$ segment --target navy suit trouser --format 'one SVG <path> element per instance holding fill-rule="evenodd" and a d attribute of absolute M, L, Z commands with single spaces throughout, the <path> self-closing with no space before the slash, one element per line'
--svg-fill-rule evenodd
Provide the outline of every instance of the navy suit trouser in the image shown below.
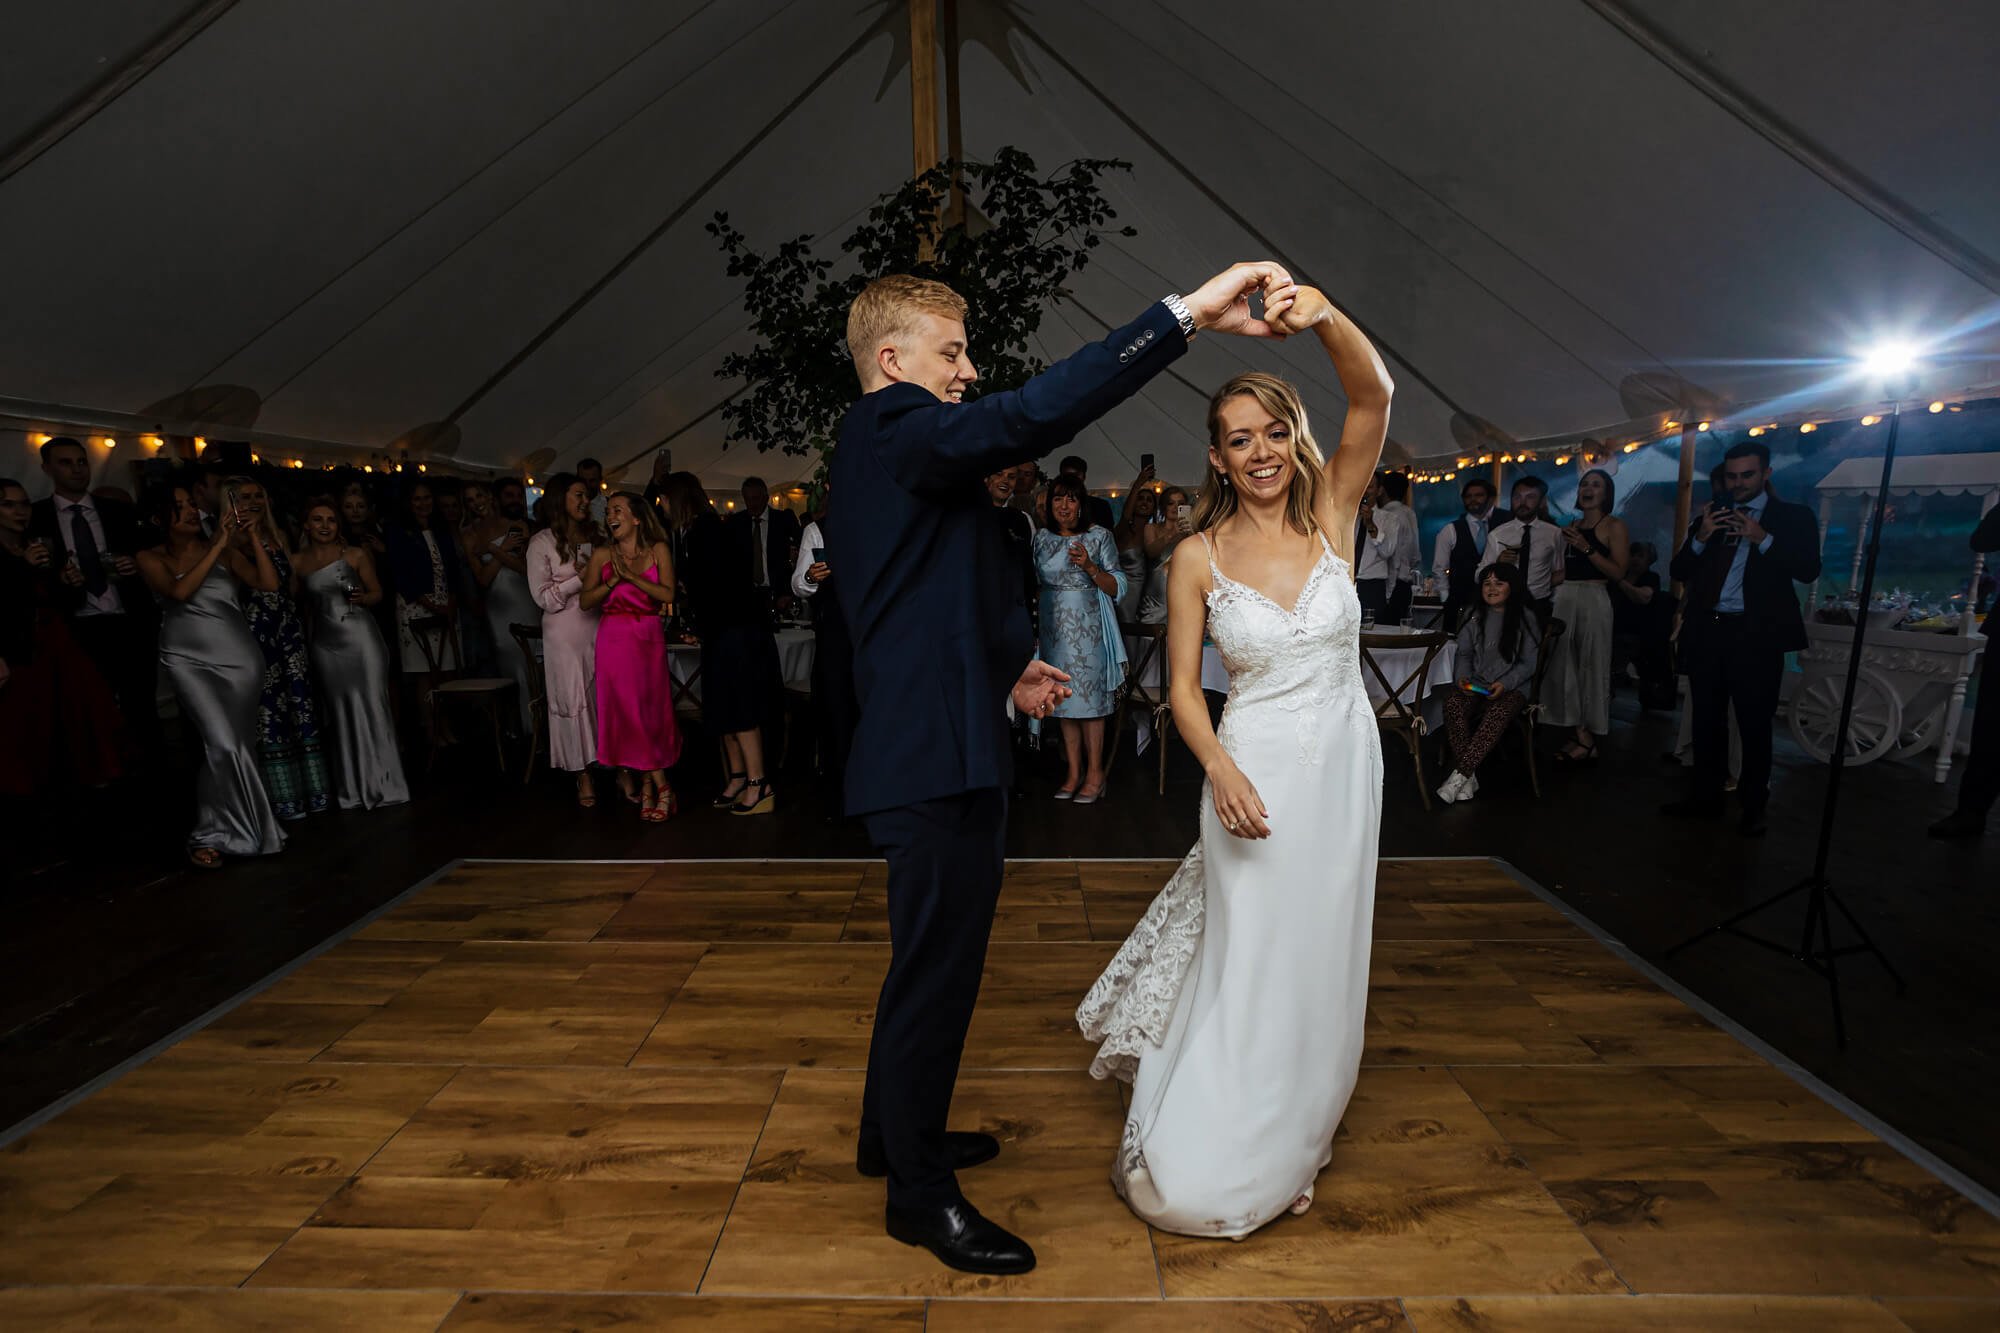
<path fill-rule="evenodd" d="M 888 864 L 888 904 L 893 958 L 877 1004 L 860 1128 L 863 1143 L 880 1143 L 888 1168 L 888 1201 L 892 1206 L 924 1208 L 958 1202 L 961 1197 L 945 1145 L 944 1132 L 965 1039 L 979 990 L 992 922 L 1004 872 L 1007 801 L 1003 791 L 989 788 L 865 815 L 866 830 Z"/>
<path fill-rule="evenodd" d="M 1785 665 L 1785 652 L 1754 633 L 1743 616 L 1718 616 L 1708 613 L 1710 620 L 1686 661 L 1693 718 L 1695 797 L 1704 800 L 1722 799 L 1729 763 L 1728 731 L 1732 709 L 1743 749 L 1736 796 L 1745 810 L 1761 812 L 1768 802 L 1773 750 L 1773 729 Z"/>

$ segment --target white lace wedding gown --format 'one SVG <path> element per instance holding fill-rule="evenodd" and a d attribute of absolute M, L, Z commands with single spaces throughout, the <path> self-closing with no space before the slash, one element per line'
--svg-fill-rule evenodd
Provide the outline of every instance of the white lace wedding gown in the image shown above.
<path fill-rule="evenodd" d="M 1101 1047 L 1090 1072 L 1132 1081 L 1132 1099 L 1112 1182 L 1136 1214 L 1161 1229 L 1199 1236 L 1240 1237 L 1273 1220 L 1313 1186 L 1355 1085 L 1363 1040 L 1382 789 L 1382 761 L 1377 720 L 1361 680 L 1358 644 L 1360 609 L 1349 570 L 1321 537 L 1323 552 L 1291 612 L 1218 570 L 1210 548 L 1209 631 L 1231 675 L 1231 691 L 1217 738 L 1257 789 L 1270 813 L 1268 840 L 1243 840 L 1223 830 L 1205 784 L 1200 838 L 1082 1003 L 1077 1022 Z"/>

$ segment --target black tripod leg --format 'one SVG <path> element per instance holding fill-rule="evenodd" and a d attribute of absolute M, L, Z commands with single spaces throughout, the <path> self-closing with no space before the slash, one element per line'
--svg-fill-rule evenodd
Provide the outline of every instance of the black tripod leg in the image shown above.
<path fill-rule="evenodd" d="M 1793 885 L 1706 927 L 1702 930 L 1672 946 L 1663 953 L 1662 957 L 1669 958 L 1689 947 L 1715 934 L 1730 931 L 1739 923 L 1761 912 L 1780 901 L 1809 887 L 1813 881 L 1807 880 Z"/>
<path fill-rule="evenodd" d="M 1907 991 L 1906 981 L 1890 962 L 1884 952 L 1876 944 L 1852 912 L 1837 895 L 1830 892 L 1828 896 L 1840 912 L 1867 951 L 1874 956 L 1895 983 L 1899 997 Z"/>

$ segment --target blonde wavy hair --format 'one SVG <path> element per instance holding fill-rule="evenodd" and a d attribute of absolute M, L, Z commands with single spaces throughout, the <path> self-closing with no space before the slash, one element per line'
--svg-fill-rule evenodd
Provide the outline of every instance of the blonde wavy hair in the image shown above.
<path fill-rule="evenodd" d="M 1325 459 L 1312 434 L 1306 409 L 1298 391 L 1286 380 L 1264 372 L 1250 370 L 1227 381 L 1213 394 L 1206 414 L 1210 443 L 1217 452 L 1223 448 L 1221 413 L 1224 404 L 1237 397 L 1249 396 L 1290 430 L 1294 472 L 1287 495 L 1286 516 L 1288 525 L 1305 535 L 1319 534 L 1318 509 L 1324 482 Z M 1235 514 L 1239 506 L 1235 492 L 1211 459 L 1191 521 L 1197 531 L 1213 529 Z"/>

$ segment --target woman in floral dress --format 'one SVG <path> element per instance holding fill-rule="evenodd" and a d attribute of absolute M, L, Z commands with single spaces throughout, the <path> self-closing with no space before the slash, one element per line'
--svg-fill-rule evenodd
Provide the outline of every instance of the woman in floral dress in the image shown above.
<path fill-rule="evenodd" d="M 243 601 L 249 627 L 262 652 L 265 666 L 258 716 L 260 763 L 270 803 L 281 820 L 295 820 L 328 810 L 331 785 L 322 749 L 304 630 L 296 605 L 297 579 L 290 555 L 263 486 L 252 478 L 236 477 L 225 483 L 224 506 L 234 505 L 249 521 L 235 541 L 262 544 L 278 574 L 279 586 L 275 591 L 245 590 Z"/>

